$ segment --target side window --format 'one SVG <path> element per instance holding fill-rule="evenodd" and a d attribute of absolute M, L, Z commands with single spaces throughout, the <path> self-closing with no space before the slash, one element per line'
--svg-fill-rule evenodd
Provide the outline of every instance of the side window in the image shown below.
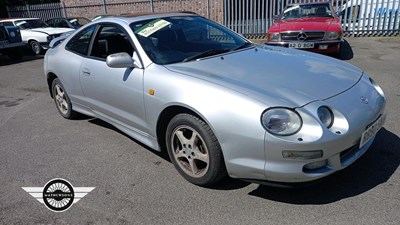
<path fill-rule="evenodd" d="M 64 20 L 58 20 L 56 23 L 56 27 L 58 27 L 69 28 L 69 27 L 68 23 Z"/>
<path fill-rule="evenodd" d="M 0 25 L 7 26 L 13 26 L 15 25 L 11 22 L 1 22 Z"/>
<path fill-rule="evenodd" d="M 96 27 L 96 24 L 85 29 L 74 36 L 66 45 L 66 49 L 72 52 L 82 55 L 87 55 L 91 38 L 93 34 Z"/>
<path fill-rule="evenodd" d="M 101 27 L 94 40 L 92 50 L 90 56 L 103 59 L 106 59 L 108 55 L 116 53 L 125 52 L 132 56 L 133 52 L 133 48 L 130 43 L 128 38 L 121 28 L 114 26 L 110 25 L 106 25 Z"/>
<path fill-rule="evenodd" d="M 51 20 L 46 21 L 47 24 L 52 27 L 54 26 L 54 20 L 51 19 Z"/>

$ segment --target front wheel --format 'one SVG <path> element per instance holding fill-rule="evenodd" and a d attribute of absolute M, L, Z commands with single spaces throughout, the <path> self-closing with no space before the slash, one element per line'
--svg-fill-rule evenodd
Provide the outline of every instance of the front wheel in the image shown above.
<path fill-rule="evenodd" d="M 226 175 L 226 171 L 221 148 L 216 137 L 208 125 L 203 121 L 197 117 L 189 114 L 177 114 L 170 122 L 167 128 L 166 139 L 168 153 L 171 160 L 177 170 L 185 179 L 194 184 L 201 186 L 209 186 L 214 184 Z"/>
<path fill-rule="evenodd" d="M 52 85 L 52 90 L 53 98 L 55 102 L 57 109 L 61 115 L 65 118 L 70 119 L 72 119 L 77 116 L 76 112 L 72 110 L 72 105 L 67 93 L 58 78 L 57 78 L 53 80 Z"/>
<path fill-rule="evenodd" d="M 39 42 L 35 41 L 31 41 L 30 44 L 31 49 L 35 55 L 39 55 L 42 54 L 43 50 L 43 49 Z"/>

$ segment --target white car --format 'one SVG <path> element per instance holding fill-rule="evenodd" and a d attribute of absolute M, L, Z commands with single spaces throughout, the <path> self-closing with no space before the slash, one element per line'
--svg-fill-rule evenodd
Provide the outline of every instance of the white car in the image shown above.
<path fill-rule="evenodd" d="M 37 18 L 20 18 L 18 19 L 6 19 L 0 21 L 0 25 L 9 26 L 15 26 L 19 27 L 21 31 L 21 35 L 23 42 L 29 46 L 36 55 L 42 54 L 44 49 L 45 50 L 49 48 L 49 44 L 51 40 L 57 37 L 66 32 L 73 31 L 73 29 L 67 28 L 57 28 L 49 27 L 46 23 L 41 20 Z"/>

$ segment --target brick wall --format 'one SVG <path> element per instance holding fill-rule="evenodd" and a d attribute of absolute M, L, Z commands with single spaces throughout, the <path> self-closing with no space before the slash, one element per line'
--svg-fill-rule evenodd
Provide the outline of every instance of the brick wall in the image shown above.
<path fill-rule="evenodd" d="M 106 10 L 107 14 L 116 15 L 127 13 L 151 13 L 152 10 L 150 0 L 105 0 L 106 4 L 104 8 L 104 0 L 60 0 L 65 6 L 67 16 L 82 16 L 90 19 L 97 15 L 103 14 Z M 164 13 L 178 11 L 192 11 L 220 23 L 224 23 L 223 10 L 223 4 L 224 0 L 158 0 L 153 2 L 153 12 Z"/>

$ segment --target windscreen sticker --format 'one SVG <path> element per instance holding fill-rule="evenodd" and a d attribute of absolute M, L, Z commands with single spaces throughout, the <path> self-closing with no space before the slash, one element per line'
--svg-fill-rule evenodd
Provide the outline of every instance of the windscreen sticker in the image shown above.
<path fill-rule="evenodd" d="M 165 20 L 161 19 L 157 19 L 157 20 L 152 21 L 139 29 L 137 32 L 137 34 L 142 35 L 140 36 L 148 37 L 152 34 L 161 29 L 171 24 L 171 23 Z"/>

